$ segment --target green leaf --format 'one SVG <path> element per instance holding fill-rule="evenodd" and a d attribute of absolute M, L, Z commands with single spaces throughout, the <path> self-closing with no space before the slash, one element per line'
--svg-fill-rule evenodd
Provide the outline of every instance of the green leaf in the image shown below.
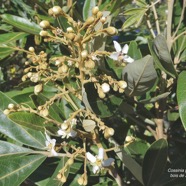
<path fill-rule="evenodd" d="M 60 122 L 63 122 L 64 118 L 63 117 L 63 110 L 62 110 L 57 106 L 58 105 L 54 103 L 50 106 L 49 111 L 49 116 L 54 119 Z M 42 105 L 46 103 L 46 101 L 50 100 L 42 94 L 38 94 L 40 95 L 32 95 L 31 98 L 33 101 L 36 107 L 39 107 L 37 106 Z"/>
<path fill-rule="evenodd" d="M 13 100 L 9 98 L 4 94 L 1 91 L 0 94 L 0 132 L 5 135 L 14 140 L 29 146 L 40 149 L 43 148 L 45 148 L 45 136 L 39 131 L 38 131 L 24 127 L 13 122 L 9 119 L 7 117 L 3 112 L 7 108 L 9 103 L 17 104 Z"/>
<path fill-rule="evenodd" d="M 20 17 L 9 14 L 4 14 L 0 16 L 2 19 L 4 21 L 11 25 L 12 25 L 17 28 L 27 33 L 33 34 L 35 35 L 39 35 L 39 33 L 41 30 L 41 28 L 35 23 L 30 21 L 30 20 Z"/>
<path fill-rule="evenodd" d="M 137 41 L 131 41 L 129 47 L 128 55 L 134 59 L 135 60 L 141 59 L 142 57 L 142 55 L 137 43 L 135 42 Z"/>
<path fill-rule="evenodd" d="M 0 159 L 1 161 L 4 157 L 5 159 L 8 158 L 10 156 L 14 157 L 19 155 L 32 153 L 33 151 L 31 149 L 18 146 L 14 144 L 8 142 L 2 141 L 0 141 Z"/>
<path fill-rule="evenodd" d="M 5 58 L 11 54 L 11 53 L 15 50 L 9 47 L 5 46 L 1 45 L 3 46 L 0 46 L 0 60 L 4 59 Z"/>
<path fill-rule="evenodd" d="M 95 0 L 85 0 L 83 8 L 83 16 L 84 22 L 88 17 L 92 16 L 92 8 L 96 6 L 97 1 Z"/>
<path fill-rule="evenodd" d="M 0 165 L 1 169 L 0 174 L 0 182 L 2 186 L 7 186 L 9 185 L 18 186 L 33 172 L 34 172 L 45 159 L 46 157 L 42 155 L 30 155 L 28 156 L 24 156 L 18 157 L 12 158 L 14 157 L 5 160 L 0 158 Z"/>
<path fill-rule="evenodd" d="M 135 8 L 129 9 L 124 12 L 124 15 L 134 15 L 135 13 L 135 15 L 139 13 L 140 14 L 142 12 L 147 10 L 147 8 L 143 8 L 145 7 L 141 8 Z"/>
<path fill-rule="evenodd" d="M 133 25 L 136 27 L 138 27 L 143 18 L 144 15 L 146 11 L 146 9 L 141 10 L 138 14 L 135 14 L 129 17 L 124 23 L 122 27 L 123 30 Z"/>
<path fill-rule="evenodd" d="M 25 37 L 29 34 L 27 34 L 23 32 L 10 32 L 12 33 L 0 34 L 0 42 L 1 46 L 3 44 L 8 44 L 15 41 Z"/>
<path fill-rule="evenodd" d="M 179 105 L 179 112 L 182 123 L 186 131 L 186 71 L 182 71 L 179 75 L 178 78 L 177 93 L 178 107 Z"/>
<path fill-rule="evenodd" d="M 128 169 L 141 184 L 143 184 L 142 175 L 142 168 L 131 156 L 127 154 L 125 150 L 122 148 L 117 147 L 119 148 L 115 149 L 115 152 L 118 157 Z M 119 146 L 113 139 L 110 139 L 112 143 L 114 143 L 116 147 Z"/>
<path fill-rule="evenodd" d="M 178 75 L 177 74 L 175 70 L 171 56 L 168 49 L 165 37 L 162 35 L 158 35 L 154 40 L 154 42 L 149 41 L 149 48 L 152 55 L 154 59 L 155 63 L 157 66 L 159 68 L 174 78 Z"/>
<path fill-rule="evenodd" d="M 45 123 L 44 125 L 45 120 L 39 116 L 33 113 L 21 112 L 17 112 L 13 113 L 10 113 L 8 116 L 12 121 L 20 125 L 22 125 L 28 128 L 29 128 L 40 131 L 45 132 L 44 127 L 46 127 Z"/>
<path fill-rule="evenodd" d="M 123 70 L 122 75 L 122 79 L 126 81 L 128 86 L 127 87 L 125 90 L 125 93 L 130 96 L 138 96 L 143 94 L 152 88 L 155 83 L 157 78 L 157 74 L 154 67 L 153 62 L 153 58 L 149 55 L 147 55 L 147 56 L 141 59 L 137 60 L 132 63 L 128 64 Z"/>
<path fill-rule="evenodd" d="M 154 142 L 150 147 L 146 153 L 144 158 L 142 171 L 143 179 L 145 186 L 150 186 L 155 185 L 155 184 L 159 179 L 163 172 L 167 162 L 168 149 L 168 145 L 166 140 L 164 139 L 159 139 L 159 140 Z"/>
<path fill-rule="evenodd" d="M 46 185 L 47 186 L 52 186 L 50 185 L 55 186 L 61 186 L 64 184 L 59 180 L 57 178 L 57 174 L 58 176 L 60 169 L 61 171 L 62 166 L 63 168 L 68 159 L 67 157 L 63 157 L 59 162 L 54 172 L 49 181 Z M 68 179 L 67 176 L 68 178 L 69 168 L 71 167 L 67 167 L 67 169 L 65 173 L 66 178 Z"/>

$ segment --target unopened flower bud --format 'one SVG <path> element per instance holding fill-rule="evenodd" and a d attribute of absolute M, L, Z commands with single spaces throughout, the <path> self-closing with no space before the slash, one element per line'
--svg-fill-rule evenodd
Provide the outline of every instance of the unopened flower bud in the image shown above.
<path fill-rule="evenodd" d="M 65 37 L 71 40 L 73 40 L 75 38 L 75 34 L 73 33 L 68 33 L 64 35 L 67 36 Z"/>
<path fill-rule="evenodd" d="M 103 22 L 103 25 L 106 21 L 106 17 L 102 17 L 100 20 L 102 24 Z"/>
<path fill-rule="evenodd" d="M 28 50 L 33 53 L 35 51 L 34 47 L 29 47 L 29 49 Z"/>
<path fill-rule="evenodd" d="M 100 11 L 98 11 L 97 14 L 97 18 L 101 18 L 103 15 L 104 14 Z"/>
<path fill-rule="evenodd" d="M 105 98 L 106 95 L 105 94 L 103 91 L 99 91 L 98 94 L 101 99 Z"/>
<path fill-rule="evenodd" d="M 110 85 L 107 83 L 103 83 L 101 86 L 102 90 L 104 93 L 108 93 L 110 90 Z"/>
<path fill-rule="evenodd" d="M 23 82 L 26 81 L 27 77 L 24 75 L 21 79 Z"/>
<path fill-rule="evenodd" d="M 118 82 L 118 86 L 123 89 L 125 89 L 127 87 L 127 83 L 124 81 L 122 80 Z"/>
<path fill-rule="evenodd" d="M 43 30 L 41 31 L 40 31 L 39 35 L 43 37 L 44 37 L 48 36 L 48 32 Z"/>
<path fill-rule="evenodd" d="M 72 27 L 68 27 L 67 30 L 67 32 L 71 33 L 74 32 L 73 28 Z"/>
<path fill-rule="evenodd" d="M 97 6 L 93 7 L 92 12 L 93 15 L 95 15 L 99 12 L 99 8 L 100 7 Z"/>
<path fill-rule="evenodd" d="M 37 96 L 39 92 L 40 93 L 43 89 L 43 85 L 41 84 L 39 84 L 34 87 L 34 92 Z"/>
<path fill-rule="evenodd" d="M 87 25 L 89 25 L 93 23 L 95 19 L 94 17 L 91 17 L 87 18 L 87 19 L 85 23 Z"/>
<path fill-rule="evenodd" d="M 50 114 L 49 113 L 48 109 L 44 108 L 46 109 L 41 110 L 40 113 L 42 116 L 46 117 Z"/>
<path fill-rule="evenodd" d="M 58 72 L 61 73 L 67 73 L 68 69 L 68 66 L 64 64 L 63 66 L 62 64 L 62 66 L 58 68 Z"/>
<path fill-rule="evenodd" d="M 6 109 L 2 112 L 6 115 L 8 115 L 10 112 L 10 110 L 8 109 Z"/>
<path fill-rule="evenodd" d="M 85 62 L 85 67 L 91 69 L 95 68 L 95 62 L 91 60 Z"/>
<path fill-rule="evenodd" d="M 58 66 L 62 63 L 61 62 L 60 60 L 56 60 L 55 63 L 56 66 Z"/>
<path fill-rule="evenodd" d="M 125 141 L 127 142 L 131 142 L 133 139 L 134 138 L 130 136 L 126 136 Z"/>
<path fill-rule="evenodd" d="M 82 176 L 78 178 L 78 183 L 79 185 L 83 185 L 84 181 L 84 180 L 83 176 Z"/>
<path fill-rule="evenodd" d="M 85 50 L 81 52 L 81 55 L 84 60 L 88 55 L 88 52 L 89 51 Z"/>
<path fill-rule="evenodd" d="M 62 10 L 60 6 L 54 6 L 52 9 L 54 15 L 58 15 L 63 12 L 62 11 Z"/>
<path fill-rule="evenodd" d="M 61 129 L 63 130 L 67 130 L 69 126 L 68 123 L 65 122 L 61 124 Z"/>
<path fill-rule="evenodd" d="M 63 174 L 63 177 L 59 180 L 63 183 L 65 183 L 67 180 L 65 176 Z"/>
<path fill-rule="evenodd" d="M 104 136 L 106 140 L 107 139 L 114 135 L 114 129 L 110 128 L 106 128 L 104 132 Z"/>
<path fill-rule="evenodd" d="M 16 106 L 15 105 L 11 103 L 8 105 L 8 109 L 12 109 Z"/>
<path fill-rule="evenodd" d="M 70 158 L 67 163 L 69 164 L 67 165 L 72 165 L 74 163 L 74 159 L 72 158 Z"/>
<path fill-rule="evenodd" d="M 120 88 L 119 89 L 119 93 L 123 93 L 124 91 L 124 89 Z"/>
<path fill-rule="evenodd" d="M 51 17 L 54 13 L 53 12 L 53 9 L 51 7 L 48 11 L 48 13 Z"/>
<path fill-rule="evenodd" d="M 40 27 L 44 29 L 49 28 L 50 28 L 50 23 L 46 20 L 44 20 L 39 23 Z"/>
<path fill-rule="evenodd" d="M 105 29 L 106 33 L 110 35 L 115 35 L 117 33 L 117 29 L 114 27 L 109 27 Z"/>
<path fill-rule="evenodd" d="M 61 179 L 62 177 L 63 176 L 59 173 L 58 175 L 57 173 L 57 179 Z"/>

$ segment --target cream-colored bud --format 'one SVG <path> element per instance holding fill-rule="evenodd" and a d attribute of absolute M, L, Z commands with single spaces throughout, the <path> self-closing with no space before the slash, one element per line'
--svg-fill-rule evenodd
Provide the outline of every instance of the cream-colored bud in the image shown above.
<path fill-rule="evenodd" d="M 103 91 L 99 91 L 98 94 L 101 99 L 105 98 L 106 95 L 105 94 Z"/>
<path fill-rule="evenodd" d="M 48 36 L 48 32 L 43 30 L 41 31 L 40 31 L 39 35 L 43 37 L 44 37 Z"/>
<path fill-rule="evenodd" d="M 87 19 L 85 23 L 87 25 L 89 25 L 93 23 L 95 19 L 94 17 L 91 17 L 87 18 Z"/>
<path fill-rule="evenodd" d="M 74 40 L 75 42 L 79 42 L 82 38 L 83 37 L 79 34 L 75 36 Z"/>
<path fill-rule="evenodd" d="M 83 185 L 84 181 L 84 180 L 83 176 L 82 176 L 78 178 L 78 183 L 79 185 Z"/>
<path fill-rule="evenodd" d="M 68 123 L 65 122 L 61 124 L 61 129 L 63 130 L 67 130 L 69 126 Z"/>
<path fill-rule="evenodd" d="M 63 12 L 60 6 L 54 6 L 52 9 L 54 15 L 58 15 Z"/>
<path fill-rule="evenodd" d="M 72 27 L 68 27 L 67 30 L 67 32 L 71 33 L 74 32 L 73 28 Z"/>
<path fill-rule="evenodd" d="M 107 139 L 114 135 L 114 129 L 110 128 L 106 128 L 104 132 L 104 136 L 106 140 Z"/>
<path fill-rule="evenodd" d="M 69 33 L 65 34 L 66 38 L 70 39 L 71 41 L 75 38 L 75 34 L 73 33 Z"/>
<path fill-rule="evenodd" d="M 117 33 L 117 29 L 114 27 L 109 27 L 105 29 L 106 33 L 110 35 L 115 35 Z"/>
<path fill-rule="evenodd" d="M 74 163 L 74 159 L 72 158 L 70 158 L 67 163 L 69 164 L 67 165 L 72 165 Z"/>
<path fill-rule="evenodd" d="M 32 77 L 32 72 L 28 72 L 27 75 L 28 78 Z"/>
<path fill-rule="evenodd" d="M 49 113 L 48 109 L 44 108 L 46 109 L 41 110 L 40 113 L 42 116 L 46 117 L 50 114 Z"/>
<path fill-rule="evenodd" d="M 63 176 L 60 181 L 63 183 L 65 183 L 67 180 L 65 176 Z"/>
<path fill-rule="evenodd" d="M 56 66 L 58 66 L 62 63 L 61 62 L 60 60 L 56 60 L 55 63 Z"/>
<path fill-rule="evenodd" d="M 53 12 L 53 9 L 51 7 L 48 11 L 48 13 L 51 17 L 54 13 Z"/>
<path fill-rule="evenodd" d="M 49 21 L 45 20 L 44 20 L 42 21 L 41 21 L 39 25 L 40 25 L 40 27 L 44 29 L 49 28 L 50 28 L 50 24 Z"/>
<path fill-rule="evenodd" d="M 97 14 L 97 18 L 101 18 L 103 15 L 104 14 L 100 11 L 98 11 Z"/>
<path fill-rule="evenodd" d="M 6 115 L 8 115 L 10 112 L 10 110 L 8 109 L 6 109 L 2 112 Z"/>
<path fill-rule="evenodd" d="M 91 69 L 95 68 L 95 62 L 91 60 L 85 62 L 85 67 Z"/>
<path fill-rule="evenodd" d="M 108 93 L 110 90 L 110 85 L 107 83 L 103 83 L 101 86 L 102 90 L 104 93 Z"/>
<path fill-rule="evenodd" d="M 8 109 L 12 109 L 16 106 L 15 105 L 11 103 L 8 105 Z"/>
<path fill-rule="evenodd" d="M 26 81 L 27 77 L 24 75 L 21 79 L 23 82 Z"/>
<path fill-rule="evenodd" d="M 43 89 L 43 85 L 41 84 L 39 84 L 34 87 L 34 92 L 37 96 L 39 92 L 40 93 Z"/>
<path fill-rule="evenodd" d="M 61 73 L 67 73 L 69 68 L 68 67 L 67 65 L 63 64 L 62 66 L 58 68 L 58 72 Z"/>
<path fill-rule="evenodd" d="M 99 12 L 99 8 L 100 7 L 97 6 L 93 7 L 92 12 L 93 15 L 95 15 Z"/>
<path fill-rule="evenodd" d="M 114 84 L 113 89 L 114 91 L 118 91 L 118 85 L 116 84 Z"/>
<path fill-rule="evenodd" d="M 119 93 L 123 93 L 124 91 L 124 89 L 123 88 L 119 88 Z"/>
<path fill-rule="evenodd" d="M 87 50 L 83 50 L 81 53 L 82 58 L 85 59 L 88 55 L 88 51 Z"/>
<path fill-rule="evenodd" d="M 118 82 L 118 86 L 123 89 L 125 89 L 127 87 L 127 83 L 124 81 L 122 80 Z"/>
<path fill-rule="evenodd" d="M 59 173 L 58 175 L 57 173 L 57 179 L 61 179 L 62 177 L 63 176 Z"/>
<path fill-rule="evenodd" d="M 28 50 L 33 53 L 35 51 L 34 47 L 29 47 L 29 49 Z"/>
<path fill-rule="evenodd" d="M 133 137 L 129 136 L 126 136 L 125 140 L 126 142 L 130 142 L 133 141 Z"/>
<path fill-rule="evenodd" d="M 100 20 L 102 24 L 103 22 L 103 25 L 106 21 L 106 17 L 102 17 Z"/>
<path fill-rule="evenodd" d="M 38 106 L 38 109 L 39 111 L 42 110 L 43 107 L 42 106 Z"/>
<path fill-rule="evenodd" d="M 38 74 L 33 74 L 31 78 L 30 79 L 32 82 L 37 83 L 39 81 L 40 77 Z"/>
<path fill-rule="evenodd" d="M 25 61 L 25 65 L 29 65 L 30 64 L 29 61 Z"/>

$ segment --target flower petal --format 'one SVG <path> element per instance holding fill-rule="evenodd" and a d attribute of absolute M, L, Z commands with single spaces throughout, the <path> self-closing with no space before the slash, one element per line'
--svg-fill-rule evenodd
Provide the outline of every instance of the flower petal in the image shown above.
<path fill-rule="evenodd" d="M 100 167 L 96 165 L 95 167 L 94 165 L 92 170 L 94 174 L 98 173 L 100 169 Z"/>
<path fill-rule="evenodd" d="M 62 136 L 67 134 L 62 130 L 61 129 L 57 131 L 58 135 Z"/>
<path fill-rule="evenodd" d="M 118 57 L 120 53 L 118 52 L 115 52 L 111 53 L 112 54 L 108 57 L 114 60 L 118 60 Z"/>
<path fill-rule="evenodd" d="M 51 139 L 49 135 L 45 132 L 45 135 L 48 142 L 49 140 L 49 143 Z"/>
<path fill-rule="evenodd" d="M 89 152 L 87 152 L 86 155 L 87 159 L 92 163 L 95 163 L 96 161 L 96 157 L 94 156 Z"/>
<path fill-rule="evenodd" d="M 70 137 L 75 137 L 77 134 L 77 132 L 73 130 L 71 130 L 69 134 Z"/>
<path fill-rule="evenodd" d="M 98 156 L 97 157 L 99 160 L 103 160 L 104 156 L 104 149 L 103 148 L 99 148 Z"/>
<path fill-rule="evenodd" d="M 53 149 L 51 149 L 51 154 L 54 156 L 58 156 L 57 152 Z"/>
<path fill-rule="evenodd" d="M 50 142 L 52 145 L 54 147 L 56 143 L 56 139 L 51 139 Z"/>
<path fill-rule="evenodd" d="M 109 158 L 107 159 L 102 162 L 102 166 L 105 167 L 107 167 L 111 165 L 112 163 L 113 161 L 114 163 L 114 159 L 113 158 Z"/>
<path fill-rule="evenodd" d="M 113 41 L 115 50 L 117 51 L 115 52 L 121 52 L 122 50 L 120 45 L 117 41 Z"/>
<path fill-rule="evenodd" d="M 130 63 L 134 62 L 134 59 L 127 55 L 123 56 L 123 58 L 125 62 Z"/>
<path fill-rule="evenodd" d="M 126 44 L 125 44 L 122 50 L 123 55 L 124 54 L 127 54 L 129 49 L 129 46 Z"/>

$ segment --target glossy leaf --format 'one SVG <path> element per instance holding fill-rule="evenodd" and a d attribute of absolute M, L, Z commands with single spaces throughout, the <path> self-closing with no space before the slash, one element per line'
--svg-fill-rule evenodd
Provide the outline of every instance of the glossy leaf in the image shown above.
<path fill-rule="evenodd" d="M 95 0 L 85 0 L 83 8 L 83 18 L 85 21 L 88 17 L 92 16 L 92 8 L 96 6 L 96 2 L 98 1 Z"/>
<path fill-rule="evenodd" d="M 16 156 L 26 154 L 32 153 L 33 151 L 31 149 L 22 147 L 8 142 L 2 141 L 0 141 L 0 159 L 1 161 L 4 157 L 5 159 L 11 156 L 15 157 Z"/>
<path fill-rule="evenodd" d="M 9 98 L 4 94 L 1 91 L 0 93 L 0 124 L 0 131 L 3 135 L 4 134 L 10 138 L 26 145 L 37 148 L 42 149 L 40 148 L 45 148 L 45 136 L 39 131 L 38 131 L 24 127 L 11 121 L 3 112 L 6 109 L 9 103 L 17 104 L 13 100 Z"/>
<path fill-rule="evenodd" d="M 0 45 L 0 60 L 4 59 L 5 58 L 11 54 L 14 50 L 13 48 L 12 50 L 12 48 Z"/>
<path fill-rule="evenodd" d="M 164 139 L 159 139 L 159 140 L 154 142 L 147 151 L 144 158 L 143 163 L 142 173 L 143 177 L 143 181 L 145 185 L 146 186 L 151 186 L 155 184 L 159 179 L 163 172 L 167 162 L 168 149 L 168 145 L 166 140 Z"/>
<path fill-rule="evenodd" d="M 137 43 L 135 42 L 137 41 L 131 41 L 129 47 L 128 55 L 134 59 L 135 60 L 141 59 L 142 57 L 142 55 Z"/>
<path fill-rule="evenodd" d="M 141 59 L 137 60 L 132 63 L 127 65 L 123 70 L 122 75 L 122 79 L 124 79 L 127 83 L 127 88 L 125 89 L 125 93 L 130 96 L 136 96 L 144 94 L 146 92 L 152 88 L 155 83 L 157 78 L 157 74 L 154 67 L 153 62 L 153 58 L 149 55 L 147 55 L 147 56 Z"/>
<path fill-rule="evenodd" d="M 179 75 L 178 78 L 177 93 L 178 107 L 179 105 L 179 112 L 182 123 L 186 131 L 186 71 L 182 71 Z"/>
<path fill-rule="evenodd" d="M 0 17 L 1 17 L 3 21 L 7 22 L 8 24 L 12 25 L 20 30 L 24 31 L 24 32 L 36 35 L 38 35 L 41 30 L 41 28 L 35 23 L 30 21 L 30 20 L 17 16 L 16 16 L 9 14 L 2 14 Z"/>
<path fill-rule="evenodd" d="M 10 32 L 12 33 L 0 34 L 0 42 L 1 46 L 3 44 L 8 44 L 15 41 L 27 36 L 29 34 L 27 34 L 23 32 Z"/>
<path fill-rule="evenodd" d="M 132 15 L 140 13 L 145 10 L 148 10 L 145 8 L 131 8 L 133 9 L 129 9 L 124 12 L 124 15 Z"/>
<path fill-rule="evenodd" d="M 149 43 L 148 41 L 150 51 L 158 68 L 162 70 L 174 78 L 178 75 L 177 74 L 174 68 L 173 62 L 171 58 L 171 56 L 168 49 L 166 41 L 164 36 L 160 35 L 159 35 L 154 39 L 153 43 L 149 39 Z"/>
<path fill-rule="evenodd" d="M 15 186 L 19 186 L 34 170 L 38 168 L 40 164 L 44 161 L 46 157 L 42 155 L 28 155 L 30 156 L 18 157 L 13 157 L 5 160 L 0 158 L 0 165 L 1 169 L 0 174 L 0 184 L 3 186 L 11 185 Z"/>
<path fill-rule="evenodd" d="M 46 125 L 44 123 L 45 120 L 37 115 L 32 113 L 22 112 L 17 112 L 13 113 L 10 113 L 8 117 L 14 122 L 20 125 L 22 125 L 28 128 L 35 129 L 35 130 L 44 132 L 44 127 L 46 127 Z"/>

